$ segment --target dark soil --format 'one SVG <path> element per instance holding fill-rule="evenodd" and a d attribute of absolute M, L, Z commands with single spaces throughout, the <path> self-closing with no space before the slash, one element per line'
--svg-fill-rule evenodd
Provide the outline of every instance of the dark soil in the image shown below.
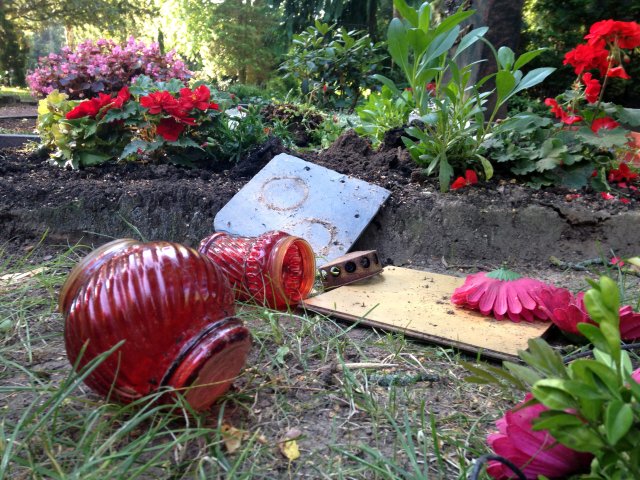
<path fill-rule="evenodd" d="M 272 137 L 264 144 L 255 148 L 247 157 L 235 165 L 218 163 L 207 168 L 189 169 L 168 164 L 140 163 L 110 164 L 76 171 L 66 170 L 51 164 L 45 152 L 27 153 L 14 149 L 0 149 L 0 242 L 10 241 L 19 249 L 35 240 L 32 233 L 26 232 L 18 222 L 12 222 L 10 212 L 14 209 L 32 209 L 45 205 L 53 207 L 82 199 L 93 199 L 102 203 L 119 201 L 123 195 L 131 197 L 148 195 L 150 184 L 158 204 L 191 196 L 196 207 L 215 212 L 234 195 L 247 181 L 276 155 L 286 150 L 278 139 Z M 320 152 L 289 152 L 306 160 L 387 188 L 392 192 L 390 202 L 396 205 L 408 203 L 428 195 L 434 198 L 444 195 L 474 204 L 479 208 L 498 205 L 514 209 L 535 205 L 541 205 L 557 211 L 564 217 L 567 210 L 575 207 L 596 216 L 600 214 L 608 216 L 624 211 L 638 209 L 640 197 L 636 196 L 627 205 L 617 200 L 605 200 L 596 192 L 586 190 L 581 192 L 560 188 L 534 190 L 509 178 L 499 178 L 445 194 L 439 194 L 436 179 L 424 176 L 421 169 L 416 167 L 400 140 L 400 131 L 389 132 L 380 148 L 375 150 L 368 141 L 352 131 L 347 131 L 329 148 Z M 192 243 L 197 239 L 186 239 L 185 243 Z"/>

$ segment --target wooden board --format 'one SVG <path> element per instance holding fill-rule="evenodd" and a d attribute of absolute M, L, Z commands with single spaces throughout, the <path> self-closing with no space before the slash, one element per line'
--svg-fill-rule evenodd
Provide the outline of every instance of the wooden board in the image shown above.
<path fill-rule="evenodd" d="M 306 309 L 350 321 L 394 331 L 402 332 L 408 336 L 485 355 L 493 358 L 513 360 L 519 350 L 527 349 L 527 340 L 542 336 L 551 324 L 542 322 L 523 322 L 499 321 L 476 312 L 458 308 L 451 304 L 449 298 L 455 289 L 464 283 L 465 279 L 398 267 L 385 267 L 384 273 L 358 283 L 344 286 L 305 300 L 303 305 Z"/>

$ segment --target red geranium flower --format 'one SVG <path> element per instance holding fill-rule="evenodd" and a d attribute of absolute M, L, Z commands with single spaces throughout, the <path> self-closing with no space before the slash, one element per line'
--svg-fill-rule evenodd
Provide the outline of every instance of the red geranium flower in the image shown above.
<path fill-rule="evenodd" d="M 620 124 L 613 119 L 609 117 L 601 117 L 603 118 L 598 118 L 592 121 L 591 130 L 597 134 L 600 129 L 610 130 L 616 128 Z"/>
<path fill-rule="evenodd" d="M 630 169 L 627 163 L 621 162 L 617 169 L 610 170 L 607 177 L 609 182 L 619 182 L 632 181 L 638 178 L 639 174 L 635 172 Z"/>
<path fill-rule="evenodd" d="M 551 108 L 552 113 L 564 123 L 570 125 L 581 121 L 584 119 L 578 115 L 574 115 L 573 112 L 567 113 L 558 103 L 554 98 L 546 98 L 544 103 Z"/>
<path fill-rule="evenodd" d="M 608 51 L 601 46 L 597 46 L 584 44 L 579 44 L 578 46 L 566 53 L 563 63 L 572 65 L 576 74 L 579 75 L 585 71 L 593 69 L 598 69 L 603 76 L 609 67 L 608 60 Z"/>
<path fill-rule="evenodd" d="M 607 71 L 607 77 L 614 78 L 619 78 L 627 80 L 631 78 L 627 73 L 622 66 L 619 66 L 611 68 Z"/>
<path fill-rule="evenodd" d="M 170 141 L 176 141 L 186 126 L 182 123 L 180 123 L 173 118 L 162 118 L 156 130 L 158 135 L 162 136 L 165 140 Z"/>
<path fill-rule="evenodd" d="M 577 452 L 559 443 L 545 430 L 533 430 L 533 421 L 539 417 L 542 412 L 549 409 L 541 404 L 523 406 L 534 397 L 529 392 L 523 400 L 496 422 L 498 433 L 488 434 L 487 441 L 489 445 L 496 454 L 508 459 L 520 469 L 528 480 L 536 480 L 540 474 L 550 478 L 566 478 L 588 467 L 592 458 L 591 454 Z M 507 466 L 495 461 L 490 461 L 487 468 L 487 473 L 496 480 L 505 480 L 514 478 L 514 474 Z"/>
<path fill-rule="evenodd" d="M 465 173 L 465 177 L 458 177 L 452 184 L 450 189 L 455 190 L 468 186 L 473 185 L 478 183 L 477 175 L 475 171 L 468 168 Z"/>
<path fill-rule="evenodd" d="M 585 94 L 586 100 L 590 103 L 596 103 L 599 97 L 601 89 L 601 85 L 598 79 L 594 78 L 590 71 L 583 74 L 581 79 L 585 86 Z"/>
<path fill-rule="evenodd" d="M 514 322 L 541 320 L 548 320 L 548 316 L 539 306 L 532 293 L 543 288 L 553 288 L 555 287 L 534 279 L 522 277 L 514 272 L 502 268 L 489 273 L 481 272 L 467 276 L 463 285 L 454 291 L 451 300 L 455 305 L 480 311 L 484 315 L 493 315 L 496 319 L 501 320 L 508 318 Z"/>
<path fill-rule="evenodd" d="M 180 95 L 179 102 L 184 110 L 189 111 L 195 108 L 204 111 L 209 108 L 210 96 L 210 89 L 205 85 L 201 85 L 193 90 L 186 88 L 180 89 Z"/>
<path fill-rule="evenodd" d="M 640 46 L 640 25 L 635 22 L 631 22 L 615 21 L 611 19 L 594 23 L 591 27 L 589 33 L 584 38 L 588 40 L 588 44 L 603 47 L 606 43 L 610 43 L 616 45 L 620 48 L 625 49 L 633 49 Z"/>

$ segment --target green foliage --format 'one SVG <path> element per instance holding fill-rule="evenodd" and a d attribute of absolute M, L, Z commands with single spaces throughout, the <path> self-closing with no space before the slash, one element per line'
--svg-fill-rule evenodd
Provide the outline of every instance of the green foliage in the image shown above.
<path fill-rule="evenodd" d="M 356 127 L 355 131 L 361 135 L 369 137 L 372 141 L 372 145 L 376 146 L 382 141 L 385 133 L 389 130 L 404 126 L 412 109 L 412 94 L 410 90 L 404 90 L 398 98 L 388 86 L 383 85 L 381 91 L 372 93 L 367 99 L 367 102 L 355 109 L 361 121 L 361 125 Z"/>
<path fill-rule="evenodd" d="M 529 113 L 524 113 L 515 116 L 502 123 L 492 136 L 488 137 L 482 145 L 481 154 L 492 160 L 497 167 L 509 174 L 526 179 L 529 185 L 536 188 L 552 185 L 563 185 L 570 188 L 579 189 L 589 184 L 597 190 L 607 189 L 606 173 L 613 165 L 616 160 L 615 150 L 624 146 L 629 141 L 624 130 L 616 129 L 599 136 L 586 127 L 575 129 L 564 128 L 556 124 L 549 118 Z M 592 177 L 593 170 L 598 171 L 598 176 Z"/>
<path fill-rule="evenodd" d="M 433 6 L 428 2 L 423 2 L 417 10 L 409 6 L 402 0 L 394 0 L 394 4 L 405 20 L 394 18 L 389 25 L 388 34 L 389 51 L 393 60 L 403 72 L 412 90 L 413 107 L 422 125 L 408 128 L 407 132 L 412 138 L 404 138 L 405 143 L 415 161 L 426 168 L 426 174 L 438 173 L 441 191 L 446 191 L 456 170 L 463 171 L 476 164 L 483 170 L 487 179 L 493 175 L 492 164 L 480 154 L 480 148 L 487 134 L 491 132 L 498 110 L 513 96 L 540 83 L 552 72 L 553 68 L 538 68 L 525 74 L 520 70 L 542 51 L 529 52 L 518 57 L 507 47 L 502 47 L 497 51 L 491 46 L 499 71 L 481 79 L 475 84 L 470 83 L 472 65 L 460 66 L 456 64 L 457 56 L 478 41 L 488 42 L 483 38 L 488 29 L 484 27 L 476 28 L 460 38 L 461 23 L 470 17 L 474 12 L 460 10 L 435 25 L 433 18 Z M 485 114 L 484 108 L 487 98 L 492 92 L 481 89 L 490 79 L 495 80 L 496 101 L 493 110 Z M 378 75 L 379 80 L 392 90 L 399 98 L 402 94 L 390 79 Z"/>
<path fill-rule="evenodd" d="M 475 379 L 483 383 L 501 384 L 504 380 L 518 388 L 529 387 L 536 401 L 548 407 L 534 423 L 534 429 L 546 430 L 559 442 L 577 451 L 590 453 L 594 455 L 590 473 L 580 477 L 587 479 L 615 479 L 640 478 L 640 445 L 637 440 L 640 436 L 640 385 L 631 377 L 632 365 L 629 354 L 621 349 L 619 325 L 619 294 L 617 284 L 608 277 L 601 277 L 599 282 L 590 282 L 593 288 L 586 293 L 585 302 L 588 312 L 597 325 L 579 324 L 579 330 L 594 346 L 593 359 L 578 359 L 566 366 L 559 354 L 542 339 L 530 339 L 528 351 L 518 353 L 527 366 L 505 362 L 509 375 L 495 375 L 494 369 L 487 370 L 475 368 Z"/>
<path fill-rule="evenodd" d="M 381 45 L 372 42 L 368 34 L 357 31 L 350 31 L 316 21 L 314 27 L 310 27 L 300 34 L 294 36 L 292 47 L 280 69 L 288 77 L 293 77 L 299 82 L 300 90 L 307 102 L 325 107 L 354 110 L 361 96 L 362 90 L 374 84 L 373 76 L 384 57 L 381 51 Z"/>
<path fill-rule="evenodd" d="M 117 157 L 118 153 L 129 143 L 132 137 L 130 132 L 120 127 L 88 117 L 68 120 L 64 117 L 78 102 L 68 100 L 66 95 L 55 91 L 39 102 L 37 128 L 42 140 L 42 145 L 52 151 L 51 158 L 57 164 L 64 167 L 68 166 L 74 169 L 102 164 Z"/>

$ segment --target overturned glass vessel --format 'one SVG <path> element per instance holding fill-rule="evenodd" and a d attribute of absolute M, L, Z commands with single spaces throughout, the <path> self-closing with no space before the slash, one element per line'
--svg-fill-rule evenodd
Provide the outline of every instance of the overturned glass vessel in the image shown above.
<path fill-rule="evenodd" d="M 235 236 L 224 232 L 217 232 L 202 240 L 198 250 L 225 271 L 236 294 L 238 300 L 253 301 L 275 309 L 286 309 L 297 304 L 308 296 L 314 284 L 316 268 L 314 252 L 310 244 L 304 239 L 279 231 L 271 231 L 256 237 Z"/>
<path fill-rule="evenodd" d="M 249 330 L 235 316 L 234 295 L 225 274 L 211 261 L 194 250 L 175 243 L 163 242 L 141 243 L 130 238 L 111 242 L 93 251 L 72 270 L 60 293 L 59 306 L 65 320 L 65 343 L 69 361 L 79 369 L 123 340 L 123 344 L 92 371 L 84 382 L 96 392 L 122 402 L 129 402 L 164 388 L 178 390 L 195 410 L 204 410 L 225 392 L 245 364 L 251 341 Z"/>

